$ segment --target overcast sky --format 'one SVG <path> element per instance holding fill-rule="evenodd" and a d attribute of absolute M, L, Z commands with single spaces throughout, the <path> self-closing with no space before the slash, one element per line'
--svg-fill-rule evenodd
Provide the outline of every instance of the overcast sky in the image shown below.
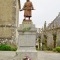
<path fill-rule="evenodd" d="M 47 24 L 51 23 L 53 21 L 60 11 L 60 0 L 29 0 L 32 2 L 35 9 L 36 10 L 32 11 L 32 18 L 31 18 L 33 22 L 36 26 L 38 28 L 42 28 L 44 24 L 45 20 L 47 23 Z M 19 14 L 19 23 L 21 24 L 24 17 L 23 14 L 24 16 L 23 12 L 19 12 L 20 16 Z M 26 0 L 21 0 L 21 8 L 22 8 Z"/>

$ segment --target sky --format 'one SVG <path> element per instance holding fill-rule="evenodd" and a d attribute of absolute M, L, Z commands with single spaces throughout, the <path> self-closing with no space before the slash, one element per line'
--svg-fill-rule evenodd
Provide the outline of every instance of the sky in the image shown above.
<path fill-rule="evenodd" d="M 47 25 L 53 21 L 56 17 L 56 15 L 57 17 L 60 11 L 60 0 L 30 0 L 33 4 L 35 10 L 32 11 L 32 15 L 31 19 L 33 23 L 33 25 L 34 23 L 37 28 L 42 28 L 44 25 L 45 20 L 47 24 Z M 23 12 L 19 12 L 19 22 L 21 25 L 24 18 L 24 12 L 22 11 Z M 21 9 L 23 6 L 26 1 L 27 0 L 21 0 Z"/>

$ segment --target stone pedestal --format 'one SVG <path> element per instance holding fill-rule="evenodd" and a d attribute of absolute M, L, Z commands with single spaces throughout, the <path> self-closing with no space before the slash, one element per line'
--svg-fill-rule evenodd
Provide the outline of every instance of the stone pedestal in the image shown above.
<path fill-rule="evenodd" d="M 18 38 L 18 51 L 17 49 L 18 60 L 22 60 L 27 57 L 32 60 L 37 60 L 37 52 L 35 48 L 36 44 L 36 30 L 35 26 L 32 22 L 31 20 L 23 20 L 22 24 L 20 24 L 20 27 L 18 29 L 18 35 L 19 33 Z"/>

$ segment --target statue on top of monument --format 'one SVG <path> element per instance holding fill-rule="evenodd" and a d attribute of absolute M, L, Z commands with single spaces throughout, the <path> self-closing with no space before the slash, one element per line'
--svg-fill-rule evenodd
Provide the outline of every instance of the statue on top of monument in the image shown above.
<path fill-rule="evenodd" d="M 29 21 L 32 16 L 31 12 L 32 13 L 31 11 L 35 9 L 34 8 L 32 2 L 30 0 L 26 0 L 26 1 L 23 7 L 20 11 L 24 10 L 24 20 L 26 20 L 26 18 L 29 18 Z"/>

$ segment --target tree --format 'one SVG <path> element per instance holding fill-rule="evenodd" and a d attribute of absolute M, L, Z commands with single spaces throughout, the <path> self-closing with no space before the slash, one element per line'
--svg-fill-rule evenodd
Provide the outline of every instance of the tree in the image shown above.
<path fill-rule="evenodd" d="M 39 51 L 40 49 L 40 48 L 41 36 L 38 37 L 39 47 Z"/>
<path fill-rule="evenodd" d="M 54 45 L 54 49 L 56 46 L 56 39 L 57 35 L 55 34 L 53 34 Z"/>
<path fill-rule="evenodd" d="M 47 37 L 48 36 L 44 35 L 45 43 L 45 47 L 47 47 Z"/>

